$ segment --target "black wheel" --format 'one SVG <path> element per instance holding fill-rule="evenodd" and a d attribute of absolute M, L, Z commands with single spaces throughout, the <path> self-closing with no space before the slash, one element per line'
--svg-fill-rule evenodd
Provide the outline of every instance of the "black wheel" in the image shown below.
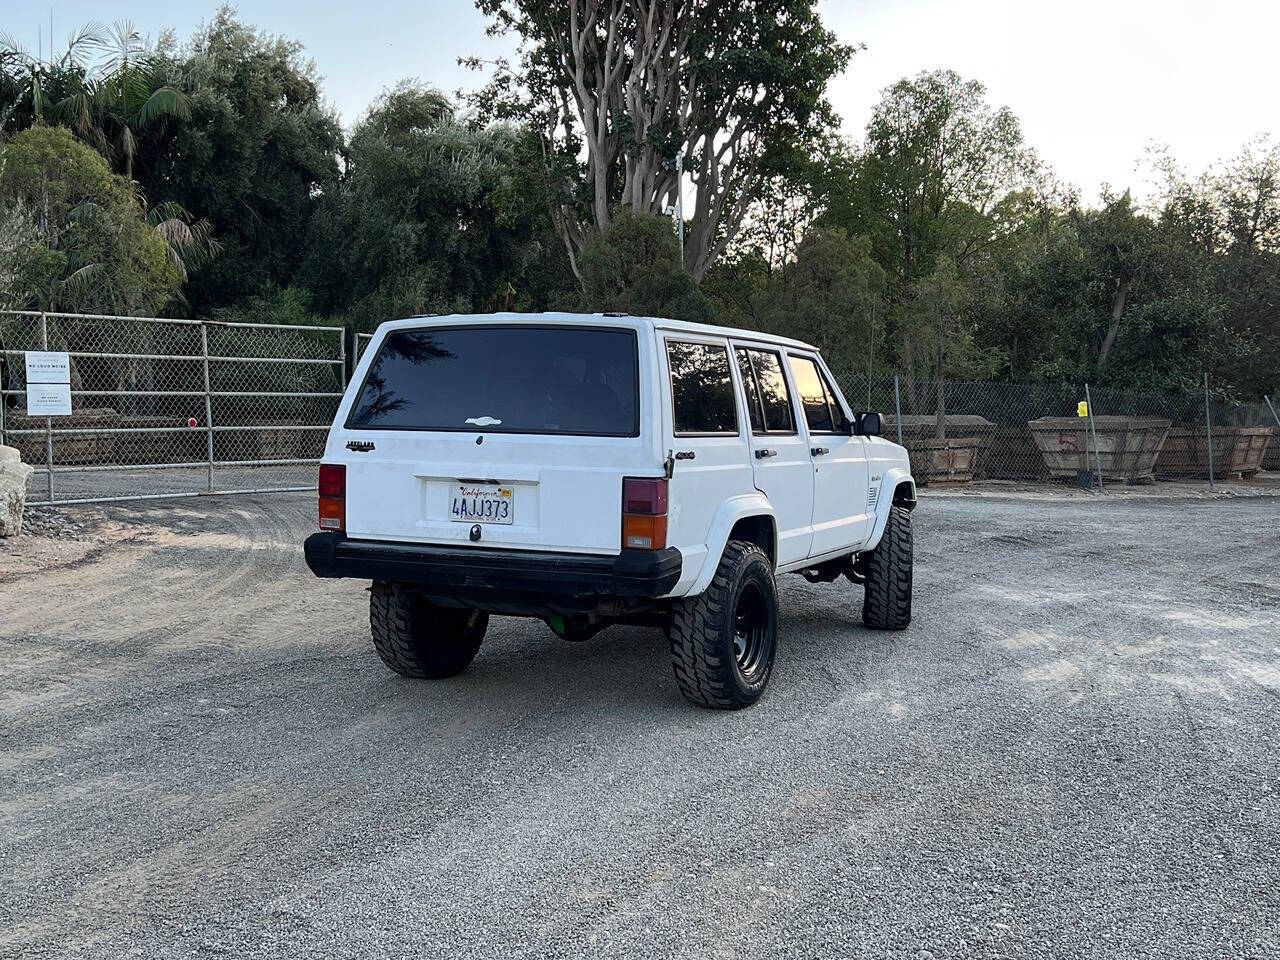
<path fill-rule="evenodd" d="M 766 555 L 754 544 L 731 540 L 726 546 L 711 584 L 701 595 L 674 603 L 668 631 L 675 677 L 682 694 L 696 705 L 721 709 L 738 709 L 754 703 L 763 691 L 772 670 L 776 649 L 777 625 L 777 598 L 772 566 Z"/>
<path fill-rule="evenodd" d="M 385 664 L 400 675 L 416 678 L 443 678 L 453 676 L 465 670 L 477 652 L 487 629 L 488 614 L 482 611 L 436 606 L 404 584 L 374 580 L 371 590 L 370 621 L 374 647 Z"/>
<path fill-rule="evenodd" d="M 863 610 L 863 621 L 866 626 L 874 629 L 903 630 L 911 623 L 911 612 L 913 559 L 911 513 L 905 507 L 891 506 L 885 531 L 878 545 L 867 558 Z"/>

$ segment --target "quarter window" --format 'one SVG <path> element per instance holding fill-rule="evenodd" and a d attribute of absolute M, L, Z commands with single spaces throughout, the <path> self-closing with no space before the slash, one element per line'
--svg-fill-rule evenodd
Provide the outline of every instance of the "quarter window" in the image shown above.
<path fill-rule="evenodd" d="M 674 430 L 675 434 L 736 434 L 738 430 L 736 409 L 727 348 L 719 345 L 674 341 L 668 341 L 667 348 L 671 379 Z"/>
<path fill-rule="evenodd" d="M 782 368 L 780 356 L 775 352 L 757 349 L 737 348 L 736 355 L 742 377 L 746 389 L 753 433 L 794 433 L 796 429 L 789 390 Z"/>
<path fill-rule="evenodd" d="M 790 355 L 789 361 L 810 431 L 816 433 L 836 433 L 843 425 L 845 420 L 831 387 L 812 358 Z"/>

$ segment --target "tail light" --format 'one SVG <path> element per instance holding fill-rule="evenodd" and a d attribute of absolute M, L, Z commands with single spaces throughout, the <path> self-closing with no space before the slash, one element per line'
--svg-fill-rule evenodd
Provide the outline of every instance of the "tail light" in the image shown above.
<path fill-rule="evenodd" d="M 332 531 L 345 531 L 345 505 L 346 465 L 321 464 L 319 468 L 318 491 L 319 497 L 318 522 L 321 530 Z"/>
<path fill-rule="evenodd" d="M 622 544 L 625 549 L 660 550 L 666 547 L 668 499 L 668 481 L 664 478 L 624 478 L 622 492 Z"/>

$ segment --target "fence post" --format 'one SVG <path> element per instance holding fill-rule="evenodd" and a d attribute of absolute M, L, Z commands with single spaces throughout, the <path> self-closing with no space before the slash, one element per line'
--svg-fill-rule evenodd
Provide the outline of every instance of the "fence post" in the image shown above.
<path fill-rule="evenodd" d="M 1280 414 L 1278 414 L 1269 396 L 1264 394 L 1264 399 L 1272 413 L 1278 427 L 1280 427 Z"/>
<path fill-rule="evenodd" d="M 207 491 L 212 492 L 214 488 L 213 481 L 214 446 L 212 425 L 211 387 L 207 325 L 201 323 L 201 338 L 206 429 L 207 467 Z"/>
<path fill-rule="evenodd" d="M 1204 376 L 1205 411 L 1206 417 L 1206 438 L 1209 475 L 1209 486 L 1211 491 L 1215 491 L 1214 465 L 1213 461 L 1212 440 L 1211 415 L 1208 372 Z"/>
<path fill-rule="evenodd" d="M 344 325 L 341 329 L 339 337 L 339 356 L 341 361 L 340 368 L 340 384 L 343 392 L 345 392 L 347 381 L 347 361 L 346 338 L 346 329 Z M 353 352 L 354 350 L 354 330 L 353 332 Z"/>
<path fill-rule="evenodd" d="M 47 497 L 50 503 L 54 501 L 53 471 L 53 449 L 51 425 L 51 417 L 46 416 L 45 423 L 46 464 L 47 478 Z M 40 314 L 40 330 L 41 350 L 48 351 L 48 332 L 47 315 L 43 310 Z M 28 392 L 31 384 L 27 384 Z"/>
<path fill-rule="evenodd" d="M 1086 408 L 1097 470 L 1099 492 L 1105 494 L 1102 465 L 1100 458 L 1100 453 L 1097 441 L 1093 408 L 1089 384 L 1086 382 L 1085 386 L 1086 396 Z"/>
<path fill-rule="evenodd" d="M 902 435 L 901 412 L 900 400 L 899 377 L 896 372 L 894 376 L 895 394 L 895 420 L 897 427 L 898 444 L 902 446 Z"/>

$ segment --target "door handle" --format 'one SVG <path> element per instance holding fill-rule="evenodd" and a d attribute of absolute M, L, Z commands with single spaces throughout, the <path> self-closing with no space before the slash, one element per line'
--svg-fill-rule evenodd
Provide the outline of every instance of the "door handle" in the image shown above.
<path fill-rule="evenodd" d="M 778 451 L 761 448 L 755 451 L 755 457 L 758 459 L 766 459 L 777 455 Z"/>
<path fill-rule="evenodd" d="M 810 452 L 812 456 L 819 456 L 827 454 L 830 452 L 829 448 L 823 447 L 813 447 Z"/>

